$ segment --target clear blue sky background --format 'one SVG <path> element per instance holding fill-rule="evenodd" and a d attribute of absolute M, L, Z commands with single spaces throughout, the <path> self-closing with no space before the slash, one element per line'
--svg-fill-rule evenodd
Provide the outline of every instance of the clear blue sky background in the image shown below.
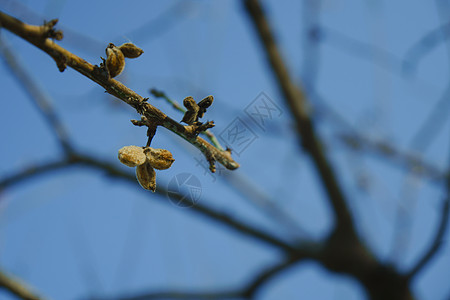
<path fill-rule="evenodd" d="M 201 180 L 202 202 L 284 238 L 323 237 L 332 225 L 331 214 L 310 162 L 300 149 L 290 116 L 266 63 L 260 46 L 240 1 L 79 1 L 61 0 L 17 1 L 0 0 L 0 9 L 30 23 L 39 24 L 45 19 L 59 18 L 59 27 L 66 31 L 62 46 L 97 65 L 107 44 L 132 41 L 146 51 L 139 59 L 128 60 L 125 72 L 117 78 L 178 121 L 183 116 L 161 100 L 150 97 L 148 90 L 154 86 L 178 101 L 189 95 L 198 100 L 213 94 L 216 100 L 206 116 L 217 124 L 214 132 L 218 134 L 238 116 L 259 136 L 236 160 L 242 165 L 235 173 L 264 194 L 294 220 L 299 229 L 287 228 L 263 214 L 259 204 L 243 196 L 219 175 L 212 177 L 196 162 L 202 157 L 196 149 L 166 130 L 159 130 L 152 145 L 171 150 L 176 160 L 172 168 L 157 173 L 159 185 L 166 185 L 178 173 L 189 172 Z M 449 80 L 449 62 L 445 43 L 440 43 L 417 62 L 414 72 L 402 72 L 402 62 L 411 48 L 424 35 L 444 22 L 433 1 L 387 1 L 323 0 L 317 21 L 323 29 L 323 39 L 316 48 L 308 48 L 305 36 L 312 11 L 307 9 L 304 1 L 264 1 L 280 47 L 293 77 L 300 83 L 314 82 L 309 97 L 319 116 L 320 129 L 358 222 L 358 230 L 381 259 L 394 261 L 402 270 L 410 267 L 429 243 L 435 231 L 444 189 L 441 185 L 407 175 L 403 169 L 374 156 L 349 152 L 336 137 L 347 130 L 330 115 L 331 109 L 353 128 L 374 139 L 385 139 L 401 149 L 411 149 L 411 141 L 444 92 Z M 280 252 L 237 234 L 184 208 L 176 207 L 167 199 L 116 179 L 106 177 L 100 172 L 74 167 L 67 170 L 45 175 L 5 190 L 0 195 L 0 266 L 29 283 L 44 295 L 54 299 L 81 299 L 91 296 L 109 296 L 168 288 L 199 290 L 223 289 L 240 286 L 264 268 L 280 261 Z M 104 93 L 103 89 L 71 69 L 60 73 L 52 59 L 38 49 L 2 30 L 1 35 L 50 97 L 78 149 L 117 163 L 117 150 L 126 145 L 142 145 L 146 143 L 145 130 L 132 126 L 129 120 L 138 117 L 133 110 Z M 0 71 L 2 98 L 0 102 L 0 177 L 15 172 L 34 163 L 57 159 L 61 153 L 51 131 L 16 80 L 2 62 Z M 276 277 L 260 291 L 259 299 L 365 299 L 364 291 L 353 279 L 331 273 L 314 263 L 301 263 Z M 438 255 L 418 277 L 413 287 L 419 299 L 446 299 L 450 294 L 450 249 L 446 242 Z M 425 159 L 443 170 L 448 163 L 450 129 L 447 106 L 440 117 L 448 119 L 421 153 Z M 262 129 L 245 116 L 245 109 L 263 91 L 280 107 L 282 114 L 274 118 Z M 399 207 L 409 216 L 401 235 L 407 242 L 400 253 L 393 251 Z M 367 180 L 366 190 L 354 184 L 362 176 Z M 0 291 L 0 299 L 10 298 Z"/>

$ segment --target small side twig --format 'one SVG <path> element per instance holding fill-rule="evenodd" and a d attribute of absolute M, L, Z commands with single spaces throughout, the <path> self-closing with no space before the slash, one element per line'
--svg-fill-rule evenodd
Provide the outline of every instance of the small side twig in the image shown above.
<path fill-rule="evenodd" d="M 164 92 L 154 88 L 150 90 L 150 92 L 154 97 L 163 99 L 169 103 L 177 110 L 183 113 L 184 114 L 186 113 L 186 109 L 184 108 L 176 101 L 167 96 L 168 95 Z M 221 145 L 220 143 L 216 137 L 210 130 L 205 130 L 207 131 L 203 131 L 199 134 L 206 136 L 213 145 L 220 150 L 225 150 Z"/>

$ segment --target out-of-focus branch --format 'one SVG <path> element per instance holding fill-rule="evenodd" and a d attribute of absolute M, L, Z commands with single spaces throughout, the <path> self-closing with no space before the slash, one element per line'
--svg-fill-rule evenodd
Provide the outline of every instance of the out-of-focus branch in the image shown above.
<path fill-rule="evenodd" d="M 419 62 L 426 54 L 430 52 L 437 46 L 442 42 L 450 38 L 450 35 L 442 34 L 446 32 L 450 32 L 450 22 L 445 22 L 447 23 L 442 24 L 435 28 L 434 28 L 424 35 L 415 43 L 408 49 L 404 56 L 403 69 L 409 72 L 414 72 Z"/>
<path fill-rule="evenodd" d="M 396 148 L 392 145 L 385 141 L 378 141 L 372 140 L 361 135 L 349 134 L 341 134 L 339 137 L 342 142 L 346 145 L 356 150 L 365 150 L 373 153 L 383 158 L 384 160 L 387 159 L 391 162 L 401 166 L 410 170 L 416 174 L 424 175 L 426 177 L 437 183 L 441 183 L 445 178 L 446 174 L 438 168 L 423 160 L 419 156 L 412 153 L 403 152 Z"/>
<path fill-rule="evenodd" d="M 267 59 L 276 78 L 279 87 L 285 99 L 296 122 L 296 127 L 304 149 L 311 157 L 328 197 L 336 219 L 335 229 L 325 242 L 322 249 L 315 259 L 327 268 L 335 272 L 350 274 L 361 282 L 372 299 L 413 299 L 408 280 L 395 269 L 377 260 L 370 250 L 362 242 L 356 234 L 354 222 L 341 187 L 338 182 L 337 177 L 328 159 L 317 132 L 311 119 L 309 104 L 301 89 L 293 83 L 273 37 L 270 27 L 263 10 L 258 0 L 244 0 L 246 10 L 261 42 Z"/>
<path fill-rule="evenodd" d="M 70 152 L 72 148 L 70 143 L 69 136 L 64 126 L 55 112 L 47 95 L 39 86 L 33 78 L 29 74 L 16 56 L 6 44 L 4 40 L 0 36 L 0 52 L 6 64 L 9 68 L 11 72 L 23 87 L 28 94 L 31 100 L 36 106 L 46 122 L 49 124 L 50 128 L 54 133 L 64 152 Z"/>
<path fill-rule="evenodd" d="M 411 143 L 412 147 L 423 152 L 433 141 L 433 140 L 445 126 L 445 122 L 449 119 L 450 103 L 450 84 L 448 84 L 445 90 L 442 94 L 440 98 L 435 104 L 433 108 L 426 118 L 420 126 L 418 130 L 412 138 Z"/>
<path fill-rule="evenodd" d="M 337 180 L 336 174 L 329 161 L 310 116 L 310 108 L 303 92 L 294 83 L 291 78 L 277 46 L 272 32 L 264 12 L 260 4 L 257 0 L 244 0 L 246 10 L 250 18 L 252 24 L 255 28 L 264 48 L 265 53 L 272 70 L 277 80 L 277 83 L 285 99 L 296 122 L 296 128 L 301 139 L 301 144 L 311 157 L 318 172 L 322 183 L 324 187 L 336 218 L 336 230 L 344 230 L 349 236 L 356 236 L 352 217 L 342 190 Z"/>
<path fill-rule="evenodd" d="M 6 289 L 8 291 L 19 298 L 25 300 L 44 300 L 44 298 L 38 295 L 30 288 L 24 283 L 10 275 L 5 273 L 0 270 L 0 288 Z"/>
<path fill-rule="evenodd" d="M 305 253 L 305 257 L 301 255 L 294 257 L 289 258 L 282 262 L 273 266 L 271 266 L 264 270 L 254 277 L 254 279 L 250 282 L 242 293 L 246 298 L 253 299 L 255 298 L 260 288 L 264 286 L 267 282 L 280 273 L 288 268 L 293 267 L 297 263 L 310 255 Z"/>
<path fill-rule="evenodd" d="M 239 288 L 212 292 L 199 292 L 170 290 L 142 293 L 132 296 L 118 297 L 120 298 L 115 297 L 114 299 L 121 300 L 141 300 L 164 299 L 256 299 L 257 293 L 261 287 L 274 277 L 288 268 L 293 266 L 300 261 L 309 258 L 314 248 L 309 249 L 305 247 L 304 255 L 298 252 L 297 256 L 288 258 L 283 261 L 282 262 L 269 267 L 261 271 L 252 278 L 243 288 Z M 96 298 L 88 300 L 108 300 L 108 298 Z"/>
<path fill-rule="evenodd" d="M 440 219 L 437 224 L 439 224 L 434 237 L 428 248 L 423 255 L 418 261 L 411 269 L 408 273 L 408 277 L 410 280 L 423 269 L 436 254 L 442 246 L 444 237 L 448 227 L 450 211 L 450 156 L 449 158 L 449 167 L 447 177 L 446 186 L 447 190 L 446 192 L 446 196 L 442 204 L 442 208 L 440 210 Z"/>
<path fill-rule="evenodd" d="M 136 185 L 136 179 L 134 174 L 124 171 L 120 168 L 116 167 L 113 163 L 101 160 L 91 156 L 73 153 L 72 155 L 57 161 L 50 162 L 30 167 L 4 178 L 0 182 L 0 190 L 7 188 L 20 183 L 25 180 L 33 177 L 77 165 L 84 166 L 106 172 L 107 175 L 123 179 Z M 197 212 L 244 235 L 252 237 L 265 243 L 276 247 L 292 255 L 298 252 L 296 247 L 249 224 L 247 224 L 213 208 L 203 204 L 196 203 L 189 211 Z M 158 198 L 165 199 L 168 191 L 159 184 L 155 192 L 163 197 Z M 171 192 L 171 197 L 175 197 L 178 201 L 189 198 L 182 194 L 176 194 Z"/>
<path fill-rule="evenodd" d="M 145 101 L 147 100 L 118 81 L 108 76 L 103 69 L 93 65 L 56 44 L 50 37 L 54 37 L 58 34 L 60 39 L 62 34 L 54 31 L 52 25 L 56 24 L 56 20 L 41 26 L 35 26 L 26 24 L 4 13 L 0 12 L 0 22 L 1 26 L 31 43 L 47 53 L 55 60 L 60 71 L 62 71 L 68 66 L 74 69 L 98 84 L 105 88 L 107 92 L 123 101 L 134 108 L 157 126 L 162 126 L 183 138 L 196 147 L 203 153 L 208 161 L 217 161 L 229 169 L 236 169 L 240 165 L 232 159 L 229 151 L 223 151 L 213 146 L 200 137 L 194 134 L 189 126 L 184 126 L 178 122 L 172 119 L 155 107 Z"/>
<path fill-rule="evenodd" d="M 318 33 L 319 39 L 324 41 L 331 45 L 342 49 L 350 53 L 356 57 L 359 57 L 386 69 L 400 74 L 402 62 L 403 63 L 407 64 L 408 62 L 401 59 L 394 54 L 376 45 L 363 42 L 342 33 L 332 28 L 323 26 L 318 29 Z"/>
<path fill-rule="evenodd" d="M 131 296 L 108 298 L 90 298 L 86 300 L 150 300 L 154 300 L 158 299 L 162 300 L 175 299 L 202 300 L 223 299 L 223 300 L 230 299 L 245 299 L 239 291 L 227 291 L 205 292 L 197 292 L 178 290 L 173 290 L 169 291 L 150 292 L 135 296 Z"/>

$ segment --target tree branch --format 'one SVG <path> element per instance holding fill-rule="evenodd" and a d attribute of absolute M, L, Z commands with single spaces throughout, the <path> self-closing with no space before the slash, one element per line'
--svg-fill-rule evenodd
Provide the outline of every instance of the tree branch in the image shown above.
<path fill-rule="evenodd" d="M 12 277 L 11 275 L 8 275 L 0 270 L 0 288 L 3 288 L 7 290 L 11 293 L 23 300 L 44 300 L 44 298 L 38 295 L 33 291 L 24 283 L 17 279 Z"/>
<path fill-rule="evenodd" d="M 289 73 L 278 49 L 270 27 L 264 12 L 260 4 L 257 0 L 245 0 L 245 7 L 252 23 L 254 25 L 265 51 L 266 57 L 277 80 L 277 83 L 285 99 L 296 122 L 296 128 L 301 139 L 301 144 L 311 157 L 319 174 L 322 183 L 324 187 L 336 218 L 336 230 L 343 230 L 352 236 L 356 236 L 352 217 L 346 202 L 345 197 L 338 182 L 334 171 L 326 155 L 313 123 L 310 117 L 310 108 L 304 93 L 294 83 L 290 77 Z"/>
<path fill-rule="evenodd" d="M 432 242 L 429 247 L 424 254 L 412 268 L 407 274 L 407 276 L 410 280 L 422 270 L 436 254 L 442 246 L 444 237 L 448 227 L 450 210 L 450 167 L 449 169 L 447 179 L 447 194 L 442 204 L 440 219 L 438 227 Z"/>
<path fill-rule="evenodd" d="M 7 177 L 0 181 L 0 190 L 4 189 L 36 176 L 63 169 L 71 166 L 80 165 L 104 171 L 111 176 L 123 179 L 136 185 L 136 179 L 134 174 L 126 172 L 109 162 L 103 161 L 91 156 L 74 153 L 70 156 L 60 160 L 46 163 L 30 167 Z M 196 203 L 189 211 L 194 211 L 224 225 L 244 235 L 252 237 L 269 245 L 273 246 L 293 255 L 297 252 L 296 247 L 251 225 L 235 219 L 227 214 L 218 211 L 213 208 L 203 204 Z M 159 184 L 155 192 L 159 194 L 161 199 L 165 199 L 168 191 Z M 171 196 L 181 201 L 189 197 L 171 192 Z"/>
<path fill-rule="evenodd" d="M 178 135 L 199 149 L 209 161 L 213 160 L 217 161 L 229 169 L 233 170 L 239 167 L 239 164 L 232 159 L 229 151 L 223 151 L 216 148 L 200 137 L 194 134 L 190 131 L 188 126 L 184 126 L 171 118 L 155 107 L 145 101 L 146 99 L 116 80 L 110 77 L 102 68 L 93 65 L 56 44 L 51 38 L 61 38 L 62 32 L 57 37 L 51 25 L 56 24 L 56 19 L 42 26 L 35 26 L 27 24 L 0 11 L 0 22 L 1 26 L 24 39 L 42 50 L 51 56 L 55 61 L 60 71 L 64 71 L 67 65 L 87 77 L 101 86 L 110 94 L 120 99 L 134 108 L 158 126 L 162 126 Z"/>
<path fill-rule="evenodd" d="M 173 290 L 149 292 L 143 292 L 132 296 L 116 297 L 113 299 L 122 300 L 141 300 L 164 299 L 253 299 L 256 297 L 258 290 L 272 278 L 288 268 L 293 266 L 300 261 L 310 258 L 314 248 L 306 248 L 302 255 L 298 254 L 297 256 L 288 258 L 279 263 L 269 267 L 261 271 L 242 288 L 238 288 L 213 292 L 204 292 L 180 291 Z M 106 300 L 109 298 L 96 298 L 91 300 Z"/>
<path fill-rule="evenodd" d="M 354 133 L 349 133 L 345 134 L 340 134 L 339 137 L 340 141 L 350 148 L 357 150 L 366 150 L 384 158 L 389 163 L 394 163 L 410 170 L 416 174 L 425 175 L 434 182 L 441 184 L 445 179 L 445 172 L 444 172 L 430 163 L 423 160 L 417 155 L 411 152 L 403 152 L 386 141 L 380 140 L 373 140 L 362 135 Z"/>

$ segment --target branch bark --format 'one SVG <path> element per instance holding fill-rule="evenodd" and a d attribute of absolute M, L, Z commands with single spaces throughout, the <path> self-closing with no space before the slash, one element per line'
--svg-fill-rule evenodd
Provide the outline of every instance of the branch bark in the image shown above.
<path fill-rule="evenodd" d="M 22 282 L 18 279 L 14 278 L 10 275 L 8 275 L 0 270 L 0 288 L 3 288 L 7 290 L 14 295 L 24 300 L 43 300 L 45 299 L 38 295 Z"/>
<path fill-rule="evenodd" d="M 134 108 L 148 119 L 155 123 L 155 125 L 164 127 L 181 137 L 199 149 L 210 162 L 212 160 L 217 161 L 223 165 L 228 169 L 233 170 L 238 168 L 239 164 L 233 160 L 229 151 L 225 151 L 218 149 L 210 144 L 202 138 L 192 133 L 188 126 L 184 126 L 171 118 L 155 107 L 145 101 L 146 99 L 116 80 L 110 77 L 103 69 L 88 62 L 56 44 L 52 37 L 54 37 L 54 30 L 51 24 L 56 24 L 56 19 L 42 26 L 36 26 L 27 24 L 0 11 L 0 22 L 1 26 L 41 49 L 53 58 L 61 72 L 68 66 L 87 77 L 101 86 L 110 94 L 118 98 Z"/>

